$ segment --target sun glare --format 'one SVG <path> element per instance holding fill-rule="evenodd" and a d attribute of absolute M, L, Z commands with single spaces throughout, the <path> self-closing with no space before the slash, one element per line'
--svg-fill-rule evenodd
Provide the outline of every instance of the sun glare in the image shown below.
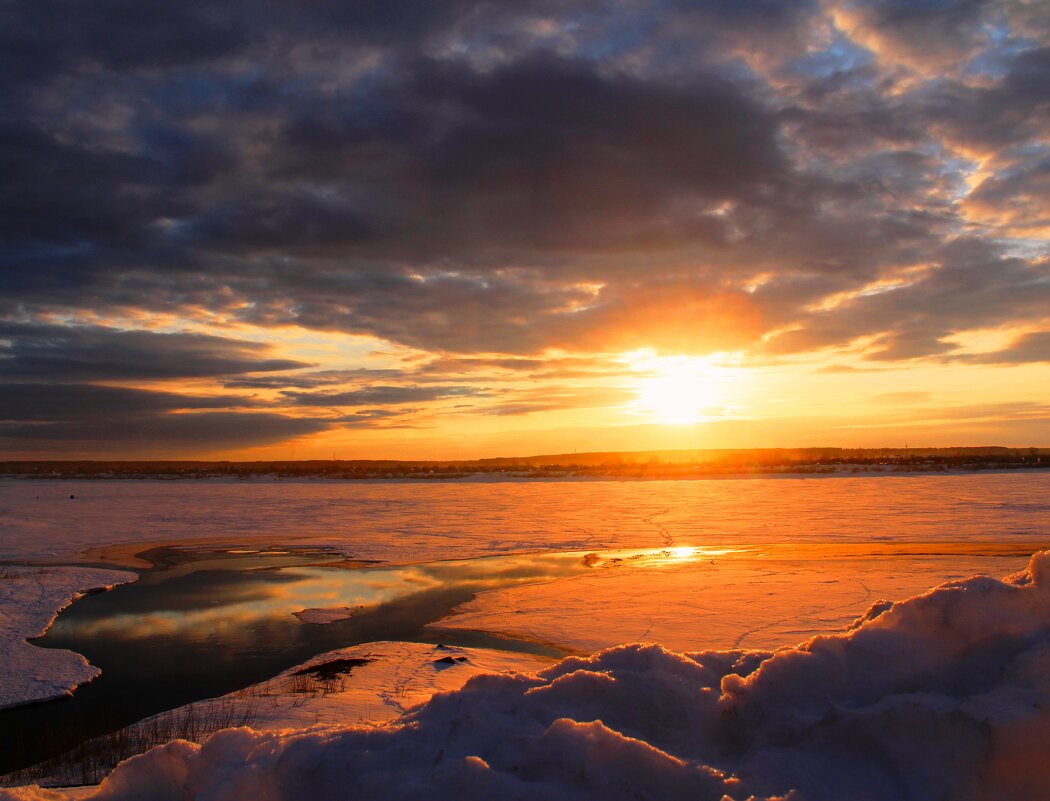
<path fill-rule="evenodd" d="M 637 406 L 640 411 L 665 424 L 688 424 L 701 421 L 718 399 L 717 375 L 709 363 L 704 360 L 690 357 L 666 357 L 652 359 L 646 366 L 655 373 L 639 382 Z"/>

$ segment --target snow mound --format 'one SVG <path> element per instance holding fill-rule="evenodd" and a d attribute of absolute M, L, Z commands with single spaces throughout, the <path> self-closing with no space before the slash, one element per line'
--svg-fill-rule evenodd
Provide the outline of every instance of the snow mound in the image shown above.
<path fill-rule="evenodd" d="M 1027 571 L 1003 581 L 982 577 L 952 582 L 903 602 L 876 605 L 849 630 L 774 652 L 672 652 L 653 644 L 623 645 L 586 658 L 571 657 L 537 674 L 476 675 L 461 690 L 435 695 L 431 701 L 383 727 L 271 732 L 228 728 L 199 746 L 178 740 L 120 764 L 100 786 L 95 801 L 281 799 L 518 799 L 789 799 L 793 801 L 934 801 L 938 799 L 1020 801 L 1050 797 L 1050 571 L 1050 551 L 1034 556 Z M 0 798 L 45 799 L 27 792 Z"/>

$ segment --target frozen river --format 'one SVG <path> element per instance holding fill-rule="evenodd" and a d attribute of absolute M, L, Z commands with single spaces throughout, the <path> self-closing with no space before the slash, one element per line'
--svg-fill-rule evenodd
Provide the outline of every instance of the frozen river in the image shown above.
<path fill-rule="evenodd" d="M 818 542 L 963 542 L 1037 539 L 1050 536 L 1050 471 L 1018 473 L 675 481 L 366 482 L 284 481 L 0 481 L 0 560 L 81 560 L 90 549 L 123 543 L 143 546 L 198 540 L 284 545 L 295 542 L 329 545 L 351 557 L 389 561 L 423 561 L 504 553 L 674 546 Z"/>

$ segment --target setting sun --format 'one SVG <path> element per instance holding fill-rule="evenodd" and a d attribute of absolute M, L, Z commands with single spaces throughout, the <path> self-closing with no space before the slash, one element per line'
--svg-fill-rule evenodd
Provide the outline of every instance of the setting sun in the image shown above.
<path fill-rule="evenodd" d="M 704 418 L 712 406 L 719 400 L 718 379 L 714 370 L 706 360 L 687 357 L 654 359 L 655 374 L 639 382 L 637 408 L 642 412 L 665 424 L 688 424 L 698 422 Z"/>

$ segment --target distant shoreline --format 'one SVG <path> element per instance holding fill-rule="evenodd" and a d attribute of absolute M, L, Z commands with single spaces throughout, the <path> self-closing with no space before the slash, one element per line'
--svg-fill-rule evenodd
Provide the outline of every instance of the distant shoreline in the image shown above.
<path fill-rule="evenodd" d="M 631 480 L 678 480 L 788 477 L 959 474 L 979 472 L 1025 471 L 1050 468 L 1050 448 L 1028 447 L 981 446 L 930 448 L 840 448 L 836 447 L 607 451 L 457 460 L 420 459 L 414 460 L 372 459 L 221 461 L 185 460 L 0 460 L 0 478 L 103 480 L 153 479 L 160 480 L 232 480 L 443 481 Z"/>
<path fill-rule="evenodd" d="M 877 477 L 965 476 L 979 474 L 1024 474 L 1050 470 L 1050 464 L 921 469 L 912 467 L 873 465 L 822 467 L 805 466 L 765 469 L 682 471 L 667 472 L 626 470 L 613 472 L 578 470 L 490 471 L 481 470 L 458 473 L 415 473 L 343 476 L 334 476 L 321 473 L 252 473 L 237 475 L 211 474 L 135 474 L 129 473 L 105 475 L 0 473 L 0 481 L 21 481 L 136 482 L 201 481 L 211 483 L 405 483 L 417 484 L 438 483 L 523 483 L 605 481 L 688 481 L 707 480 L 868 478 Z"/>

